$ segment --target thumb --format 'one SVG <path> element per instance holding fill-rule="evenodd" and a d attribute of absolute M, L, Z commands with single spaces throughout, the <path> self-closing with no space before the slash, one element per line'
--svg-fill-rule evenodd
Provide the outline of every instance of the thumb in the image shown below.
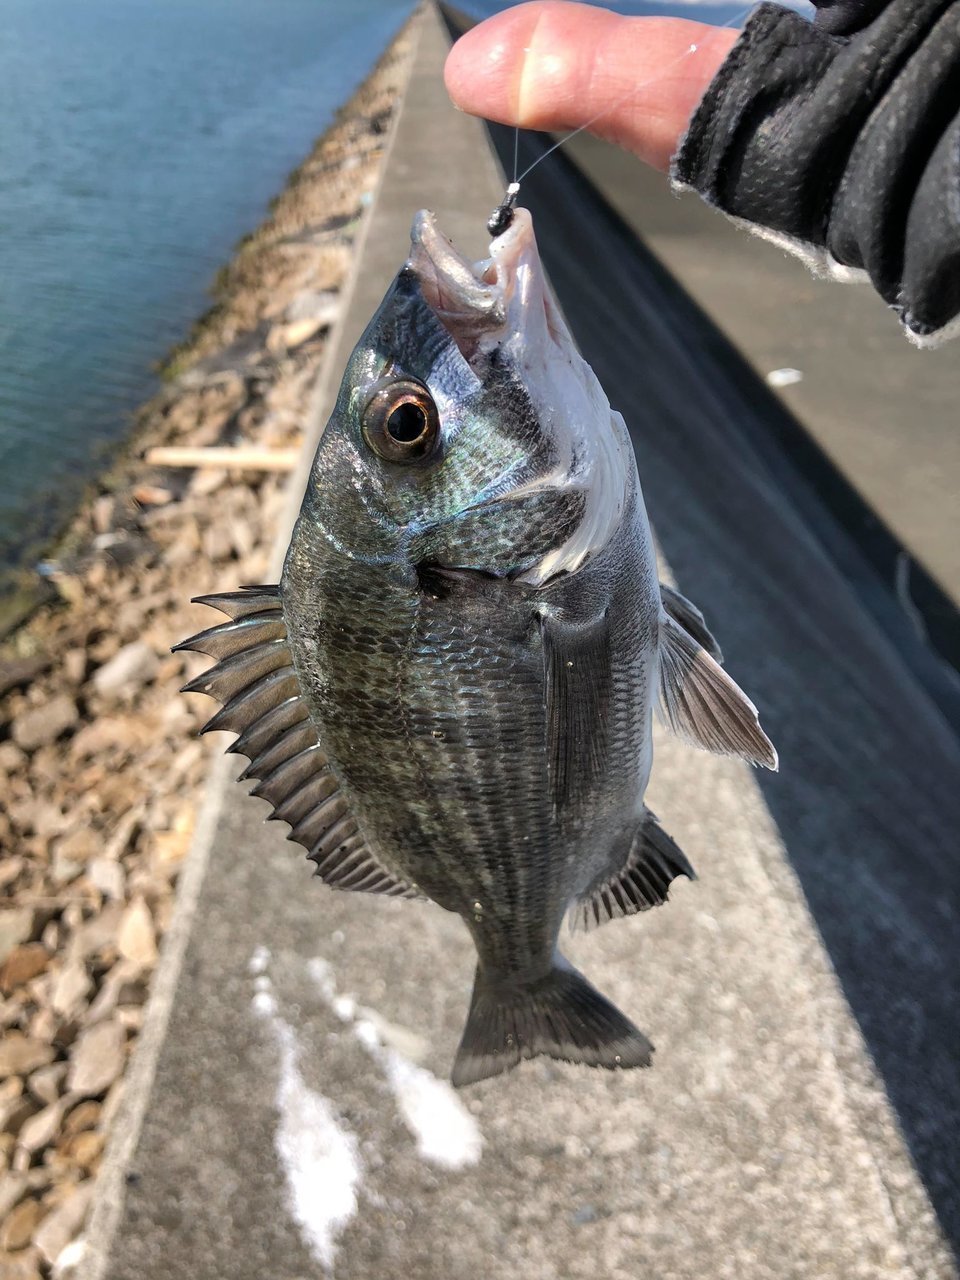
<path fill-rule="evenodd" d="M 679 19 L 627 18 L 590 5 L 551 0 L 536 0 L 501 12 L 467 32 L 451 49 L 445 68 L 446 86 L 455 104 L 463 110 L 499 122 L 539 130 L 572 130 L 590 122 L 590 131 L 629 150 L 654 166 L 665 171 L 696 105 L 740 32 Z"/>

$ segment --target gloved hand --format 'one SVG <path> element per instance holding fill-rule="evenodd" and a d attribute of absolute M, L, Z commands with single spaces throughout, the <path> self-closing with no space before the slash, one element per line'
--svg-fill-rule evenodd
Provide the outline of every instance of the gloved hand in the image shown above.
<path fill-rule="evenodd" d="M 960 72 L 960 3 L 927 0 L 821 0 L 814 24 L 772 3 L 758 8 L 702 98 L 671 168 L 675 183 L 693 188 L 726 213 L 749 222 L 827 273 L 841 269 L 864 269 L 883 298 L 898 311 L 911 336 L 921 344 L 942 338 L 960 310 L 960 116 L 956 88 Z"/>

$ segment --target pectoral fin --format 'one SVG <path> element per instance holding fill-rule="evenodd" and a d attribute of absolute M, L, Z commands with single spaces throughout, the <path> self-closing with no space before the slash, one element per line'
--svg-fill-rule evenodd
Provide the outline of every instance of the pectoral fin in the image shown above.
<path fill-rule="evenodd" d="M 659 669 L 659 708 L 666 723 L 682 738 L 717 754 L 732 755 L 773 770 L 779 768 L 776 750 L 760 726 L 756 707 L 695 638 L 672 617 L 665 613 L 660 620 Z"/>
<path fill-rule="evenodd" d="M 540 617 L 545 671 L 548 775 L 555 809 L 559 810 L 592 790 L 597 780 L 603 777 L 608 767 L 608 728 L 611 694 L 611 668 L 609 623 L 605 614 L 586 622 L 567 622 L 553 613 L 544 612 Z"/>
<path fill-rule="evenodd" d="M 569 921 L 571 929 L 591 929 L 609 920 L 634 914 L 663 904 L 668 898 L 670 884 L 679 874 L 695 880 L 696 874 L 686 857 L 649 810 L 645 809 L 635 832 L 626 841 L 625 857 L 623 845 L 616 849 L 607 872 L 587 888 L 570 912 Z"/>

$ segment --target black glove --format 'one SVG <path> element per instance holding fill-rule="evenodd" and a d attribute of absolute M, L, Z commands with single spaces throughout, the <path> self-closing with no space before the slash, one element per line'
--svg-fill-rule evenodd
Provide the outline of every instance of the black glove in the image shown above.
<path fill-rule="evenodd" d="M 883 298 L 897 310 L 912 336 L 921 341 L 938 335 L 960 313 L 960 0 L 821 0 L 814 24 L 772 3 L 760 5 L 701 101 L 673 163 L 674 182 L 693 188 L 726 213 L 771 230 L 780 241 L 826 271 L 839 265 L 864 269 Z"/>

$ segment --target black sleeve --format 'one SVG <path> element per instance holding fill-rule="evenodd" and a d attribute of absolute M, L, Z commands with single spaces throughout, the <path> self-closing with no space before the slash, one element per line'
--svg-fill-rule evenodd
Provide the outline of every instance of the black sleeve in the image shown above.
<path fill-rule="evenodd" d="M 673 181 L 694 190 L 728 214 L 769 229 L 788 246 L 822 264 L 863 269 L 917 340 L 930 339 L 957 317 L 960 307 L 960 0 L 821 0 L 814 24 L 772 2 L 760 5 L 702 99 L 674 160 Z"/>

